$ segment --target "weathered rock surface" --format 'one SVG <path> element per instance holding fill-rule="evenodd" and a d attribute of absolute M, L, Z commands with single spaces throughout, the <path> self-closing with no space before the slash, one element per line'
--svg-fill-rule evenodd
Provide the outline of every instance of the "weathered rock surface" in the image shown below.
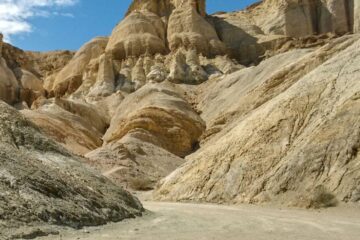
<path fill-rule="evenodd" d="M 3 36 L 4 35 L 0 34 L 0 100 L 5 101 L 12 104 L 13 102 L 14 104 L 17 99 L 17 93 L 18 83 L 14 74 L 8 67 L 8 66 L 5 60 L 2 56 L 3 42 Z"/>
<path fill-rule="evenodd" d="M 170 50 L 174 51 L 182 47 L 189 50 L 194 48 L 197 52 L 207 56 L 213 56 L 220 55 L 225 53 L 225 45 L 220 41 L 218 36 L 214 28 L 200 13 L 197 8 L 193 7 L 196 1 L 182 1 L 182 3 L 177 6 L 170 16 L 167 30 L 169 46 Z"/>
<path fill-rule="evenodd" d="M 315 205 L 316 201 L 325 196 L 347 202 L 358 202 L 360 173 L 358 165 L 359 133 L 360 126 L 358 120 L 359 110 L 358 97 L 360 89 L 359 81 L 360 39 L 356 36 L 341 38 L 315 51 L 293 51 L 266 61 L 254 68 L 242 70 L 212 85 L 212 93 L 206 93 L 200 108 L 204 111 L 203 118 L 213 121 L 213 128 L 217 127 L 195 154 L 189 156 L 186 163 L 162 181 L 155 195 L 157 199 L 168 200 L 187 200 L 213 202 L 252 203 L 271 202 L 307 207 Z M 236 99 L 237 104 L 228 105 L 231 99 Z M 320 194 L 316 193 L 317 188 L 322 189 Z M 277 69 L 272 68 L 276 62 Z"/>
<path fill-rule="evenodd" d="M 126 17 L 114 30 L 110 38 L 106 51 L 112 53 L 116 59 L 124 59 L 130 56 L 138 57 L 144 54 L 156 55 L 156 53 L 165 54 L 171 51 L 175 51 L 179 48 L 194 49 L 205 55 L 213 55 L 224 54 L 226 48 L 219 39 L 214 27 L 205 19 L 205 1 L 186 0 L 184 1 L 171 1 L 169 0 L 160 2 L 151 0 L 145 1 L 134 1 L 130 8 Z"/>
<path fill-rule="evenodd" d="M 360 33 L 360 2 L 355 0 L 354 1 L 354 32 L 358 33 L 359 31 Z"/>
<path fill-rule="evenodd" d="M 58 72 L 67 65 L 74 55 L 74 52 L 68 51 L 52 51 L 48 52 L 26 52 L 29 57 L 33 61 L 34 67 L 41 76 L 46 78 L 46 77 L 56 73 Z"/>
<path fill-rule="evenodd" d="M 147 141 L 143 141 L 135 136 L 128 134 L 120 140 L 107 144 L 85 155 L 88 163 L 101 171 L 103 175 L 109 178 L 118 184 L 126 188 L 143 191 L 149 190 L 154 188 L 158 180 L 166 176 L 184 163 L 184 159 L 179 157 L 156 145 Z"/>
<path fill-rule="evenodd" d="M 157 53 L 165 54 L 167 50 L 165 43 L 166 39 L 166 26 L 159 16 L 147 10 L 141 11 L 134 11 L 123 20 L 114 30 L 109 40 L 109 44 L 107 46 L 106 51 L 112 53 L 115 59 L 121 60 L 131 56 L 140 56 L 146 53 L 153 55 Z"/>
<path fill-rule="evenodd" d="M 185 161 L 182 158 L 197 148 L 198 140 L 205 129 L 204 123 L 183 97 L 184 91 L 167 81 L 162 83 L 148 83 L 140 89 L 125 98 L 118 107 L 114 114 L 109 128 L 103 138 L 105 142 L 103 146 L 91 152 L 86 155 L 90 164 L 101 170 L 104 174 L 123 186 L 145 190 L 153 188 L 157 180 L 165 176 L 178 167 Z"/>
<path fill-rule="evenodd" d="M 35 124 L 52 139 L 61 144 L 71 152 L 79 155 L 83 155 L 101 146 L 102 144 L 102 139 L 101 139 L 107 125 L 105 121 L 93 106 L 82 103 L 78 103 L 61 99 L 56 99 L 54 100 L 44 100 L 37 102 L 39 106 L 35 106 L 36 109 L 22 111 L 26 118 L 33 122 Z"/>
<path fill-rule="evenodd" d="M 70 94 L 75 92 L 79 88 L 83 82 L 83 75 L 87 66 L 92 60 L 97 59 L 104 53 L 106 46 L 108 42 L 108 38 L 102 37 L 98 37 L 85 44 L 75 55 L 71 61 L 57 74 L 53 84 L 50 84 L 51 88 L 54 92 L 55 96 L 62 96 L 66 94 Z"/>
<path fill-rule="evenodd" d="M 149 142 L 165 149 L 179 156 L 185 156 L 194 150 L 198 140 L 205 128 L 205 126 L 202 120 L 184 99 L 178 89 L 171 83 L 164 82 L 160 84 L 148 84 L 123 100 L 118 108 L 112 120 L 109 128 L 104 136 L 104 141 L 108 143 L 116 141 L 127 135 L 130 135 L 145 142 Z"/>
<path fill-rule="evenodd" d="M 42 227 L 46 224 L 64 225 L 77 228 L 82 226 L 103 224 L 109 221 L 118 221 L 141 214 L 142 206 L 138 200 L 122 189 L 114 185 L 101 175 L 80 163 L 80 158 L 75 157 L 51 140 L 45 137 L 15 109 L 2 102 L 0 106 L 1 111 L 0 118 L 0 170 L 0 209 L 1 213 L 0 238 L 6 239 L 14 235 L 21 236 L 22 227 L 37 229 Z M 38 229 L 32 237 L 36 237 L 36 232 L 42 232 Z"/>
<path fill-rule="evenodd" d="M 262 3 L 255 5 L 247 10 L 247 14 L 253 17 L 253 21 L 262 29 L 265 34 L 276 34 L 285 35 L 293 37 L 299 37 L 309 35 L 331 32 L 338 34 L 343 34 L 352 31 L 352 27 L 354 22 L 353 13 L 353 0 L 307 0 L 303 1 L 297 0 L 264 0 Z"/>
<path fill-rule="evenodd" d="M 7 102 L 11 104 L 15 103 L 18 99 L 17 92 L 19 85 L 14 74 L 13 73 L 8 67 L 4 59 L 0 57 L 0 99 Z"/>
<path fill-rule="evenodd" d="M 134 189 L 153 189 L 159 179 L 173 173 L 162 181 L 155 194 L 157 199 L 202 201 L 234 203 L 241 202 L 276 202 L 300 206 L 327 206 L 335 203 L 335 199 L 347 202 L 358 201 L 357 139 L 356 104 L 358 36 L 350 34 L 359 28 L 359 1 L 345 0 L 265 0 L 255 4 L 242 11 L 207 15 L 204 0 L 134 0 L 125 17 L 114 29 L 111 36 L 96 38 L 87 43 L 73 56 L 72 52 L 63 51 L 44 53 L 25 52 L 8 44 L 4 44 L 0 69 L 0 97 L 20 109 L 44 133 L 74 154 L 86 156 L 85 162 L 97 168 L 116 183 Z M 330 200 L 324 204 L 321 199 Z"/>

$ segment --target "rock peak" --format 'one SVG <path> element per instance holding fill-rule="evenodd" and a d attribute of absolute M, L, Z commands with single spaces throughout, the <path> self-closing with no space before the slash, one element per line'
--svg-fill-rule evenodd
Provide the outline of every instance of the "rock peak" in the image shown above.
<path fill-rule="evenodd" d="M 133 0 L 133 1 L 128 10 L 126 14 L 126 16 L 127 16 L 133 12 L 136 11 L 146 10 L 154 13 L 160 16 L 166 16 L 168 17 L 175 8 L 184 7 L 191 7 L 195 9 L 200 15 L 205 16 L 206 14 L 206 4 L 205 0 Z"/>
<path fill-rule="evenodd" d="M 219 38 L 214 27 L 207 21 L 206 17 L 205 0 L 166 0 L 162 1 L 156 0 L 135 0 L 130 6 L 125 18 L 114 30 L 107 46 L 107 51 L 113 53 L 115 59 L 124 59 L 130 56 L 138 57 L 147 53 L 153 55 L 158 53 L 164 54 L 182 47 L 189 49 L 194 48 L 200 53 L 209 56 L 213 55 L 224 54 L 224 47 Z"/>

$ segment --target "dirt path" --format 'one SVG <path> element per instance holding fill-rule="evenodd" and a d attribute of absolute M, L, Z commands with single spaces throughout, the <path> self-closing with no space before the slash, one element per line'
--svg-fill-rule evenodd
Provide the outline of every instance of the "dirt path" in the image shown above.
<path fill-rule="evenodd" d="M 39 239 L 66 240 L 113 240 L 117 239 L 126 240 L 237 240 L 320 240 L 360 240 L 360 209 L 339 208 L 317 211 L 270 208 L 244 205 L 240 206 L 228 206 L 170 203 L 144 202 L 145 208 L 151 211 L 143 217 L 101 227 L 89 228 L 78 231 L 74 230 L 63 232 L 61 236 L 52 236 Z"/>

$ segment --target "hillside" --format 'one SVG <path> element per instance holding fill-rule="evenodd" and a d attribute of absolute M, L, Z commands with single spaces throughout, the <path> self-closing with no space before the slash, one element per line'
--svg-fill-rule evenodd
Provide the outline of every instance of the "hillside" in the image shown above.
<path fill-rule="evenodd" d="M 348 203 L 356 204 L 360 203 L 360 63 L 360 3 L 356 0 L 265 0 L 238 12 L 206 14 L 206 0 L 134 0 L 125 17 L 114 29 L 110 36 L 97 37 L 84 44 L 77 52 L 59 51 L 45 53 L 27 52 L 0 41 L 0 90 L 1 108 L 0 122 L 2 134 L 0 144 L 3 148 L 0 157 L 3 167 L 0 173 L 0 184 L 8 194 L 1 195 L 0 211 L 6 213 L 6 219 L 0 219 L 0 226 L 14 220 L 14 226 L 45 222 L 67 225 L 95 225 L 139 215 L 143 209 L 137 199 L 124 190 L 154 190 L 152 198 L 156 200 L 237 204 L 241 203 L 274 204 L 307 208 L 319 208 Z M 13 200 L 23 207 L 14 212 L 6 203 Z M 34 191 L 41 194 L 35 198 L 31 195 Z M 18 223 L 19 216 L 25 219 Z"/>

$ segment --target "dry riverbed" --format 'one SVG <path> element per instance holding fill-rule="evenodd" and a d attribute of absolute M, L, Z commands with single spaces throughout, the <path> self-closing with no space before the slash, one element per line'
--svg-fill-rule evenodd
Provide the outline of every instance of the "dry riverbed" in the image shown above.
<path fill-rule="evenodd" d="M 340 207 L 327 209 L 318 211 L 314 210 L 283 209 L 244 205 L 238 206 L 231 206 L 154 202 L 144 202 L 145 208 L 149 210 L 143 217 L 99 227 L 86 228 L 82 230 L 63 230 L 59 236 L 50 236 L 37 239 L 42 240 L 114 240 L 118 239 L 125 240 L 240 240 L 309 240 L 358 240 L 360 235 L 360 209 Z"/>

